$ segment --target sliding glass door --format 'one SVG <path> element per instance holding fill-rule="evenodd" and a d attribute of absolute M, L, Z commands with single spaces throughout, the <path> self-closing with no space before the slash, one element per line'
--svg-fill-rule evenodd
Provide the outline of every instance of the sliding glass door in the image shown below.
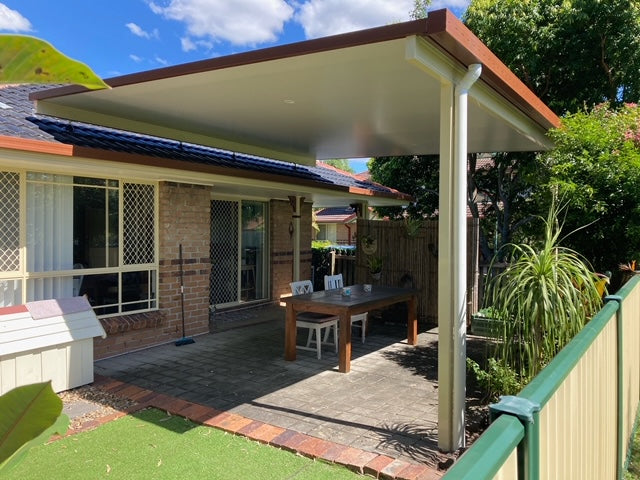
<path fill-rule="evenodd" d="M 210 278 L 211 305 L 219 307 L 261 300 L 268 298 L 267 216 L 268 212 L 268 203 L 256 201 L 211 200 L 211 256 L 212 270 Z"/>

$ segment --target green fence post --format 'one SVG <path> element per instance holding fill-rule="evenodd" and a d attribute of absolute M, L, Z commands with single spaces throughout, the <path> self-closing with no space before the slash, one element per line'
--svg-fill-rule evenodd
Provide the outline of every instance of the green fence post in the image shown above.
<path fill-rule="evenodd" d="M 522 480 L 539 480 L 540 462 L 540 436 L 538 416 L 540 409 L 540 405 L 525 398 L 514 396 L 501 396 L 499 403 L 490 405 L 489 408 L 491 420 L 492 421 L 504 414 L 515 416 L 519 419 L 524 428 L 524 439 L 518 447 L 518 462 L 519 472 L 518 477 Z"/>
<path fill-rule="evenodd" d="M 605 303 L 613 301 L 617 303 L 618 306 L 616 314 L 617 344 L 617 478 L 618 480 L 622 480 L 623 470 L 623 460 L 622 456 L 623 450 L 623 409 L 623 395 L 624 397 L 623 388 L 623 321 L 622 308 L 623 297 L 619 295 L 609 295 L 604 298 Z"/>

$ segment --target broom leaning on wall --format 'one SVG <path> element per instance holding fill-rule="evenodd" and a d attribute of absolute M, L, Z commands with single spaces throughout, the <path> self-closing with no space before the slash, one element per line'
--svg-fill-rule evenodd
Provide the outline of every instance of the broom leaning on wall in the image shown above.
<path fill-rule="evenodd" d="M 182 334 L 182 338 L 175 342 L 175 346 L 181 346 L 195 343 L 195 339 L 185 336 L 185 325 L 184 302 L 184 285 L 183 264 L 182 243 L 179 246 L 179 259 L 180 281 L 181 305 Z"/>

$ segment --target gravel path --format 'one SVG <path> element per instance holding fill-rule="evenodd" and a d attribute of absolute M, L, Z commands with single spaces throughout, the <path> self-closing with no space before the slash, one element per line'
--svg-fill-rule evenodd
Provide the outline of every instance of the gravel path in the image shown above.
<path fill-rule="evenodd" d="M 70 424 L 69 428 L 74 431 L 85 430 L 85 426 L 95 423 L 95 427 L 101 422 L 94 422 L 97 420 L 121 412 L 125 411 L 130 408 L 136 406 L 136 402 L 122 397 L 111 394 L 91 385 L 86 385 L 78 388 L 58 393 L 58 395 L 63 402 L 63 413 L 67 415 L 70 419 Z"/>

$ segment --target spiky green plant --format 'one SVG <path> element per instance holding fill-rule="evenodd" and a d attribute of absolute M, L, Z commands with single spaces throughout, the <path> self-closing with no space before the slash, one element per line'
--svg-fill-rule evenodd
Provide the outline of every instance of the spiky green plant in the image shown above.
<path fill-rule="evenodd" d="M 518 373 L 524 385 L 531 380 L 582 328 L 591 316 L 600 308 L 602 300 L 596 287 L 597 277 L 591 270 L 588 262 L 578 253 L 560 245 L 561 224 L 559 218 L 564 209 L 554 200 L 544 223 L 544 239 L 539 248 L 527 244 L 509 245 L 512 260 L 506 269 L 492 280 L 488 287 L 486 303 L 500 312 L 500 317 L 506 319 L 500 340 L 496 344 L 495 356 Z"/>

